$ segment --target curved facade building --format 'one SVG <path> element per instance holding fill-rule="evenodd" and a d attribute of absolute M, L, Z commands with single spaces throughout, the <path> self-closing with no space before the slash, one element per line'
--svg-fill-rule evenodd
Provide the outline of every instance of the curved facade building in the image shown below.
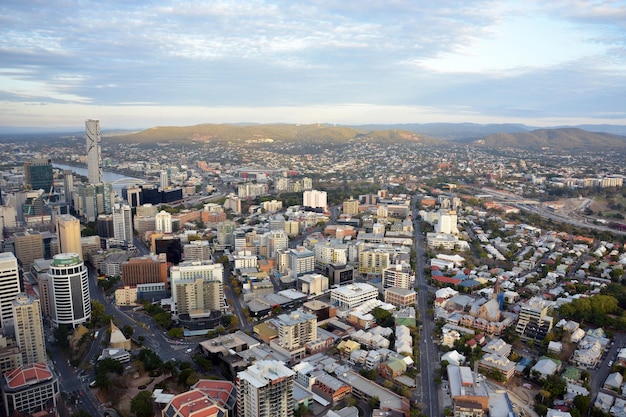
<path fill-rule="evenodd" d="M 91 316 L 91 304 L 88 277 L 88 271 L 79 255 L 75 253 L 62 253 L 53 257 L 48 274 L 50 277 L 51 291 L 50 291 L 52 311 L 51 318 L 54 326 L 65 325 L 73 328 L 89 320 Z"/>

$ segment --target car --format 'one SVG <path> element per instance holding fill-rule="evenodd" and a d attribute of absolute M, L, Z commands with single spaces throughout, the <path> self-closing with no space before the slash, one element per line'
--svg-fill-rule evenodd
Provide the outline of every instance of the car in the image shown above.
<path fill-rule="evenodd" d="M 186 353 L 190 353 L 194 350 L 192 348 L 188 348 L 186 351 Z"/>

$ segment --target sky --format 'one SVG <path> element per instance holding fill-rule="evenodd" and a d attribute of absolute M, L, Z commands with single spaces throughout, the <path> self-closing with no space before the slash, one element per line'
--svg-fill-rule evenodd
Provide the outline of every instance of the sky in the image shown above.
<path fill-rule="evenodd" d="M 335 123 L 339 124 L 464 122 L 485 123 L 522 123 L 534 126 L 573 125 L 587 123 L 626 124 L 626 0 L 539 0 L 489 1 L 453 0 L 321 0 L 297 1 L 197 0 L 106 0 L 1 0 L 0 5 L 0 127 L 84 128 L 84 119 L 100 119 L 102 130 L 194 125 L 202 123 Z"/>

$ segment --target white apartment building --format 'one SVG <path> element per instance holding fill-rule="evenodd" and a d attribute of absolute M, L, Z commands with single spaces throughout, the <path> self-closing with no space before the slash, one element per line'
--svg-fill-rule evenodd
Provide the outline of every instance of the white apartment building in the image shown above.
<path fill-rule="evenodd" d="M 171 214 L 163 210 L 155 215 L 155 229 L 157 232 L 168 233 L 172 233 L 172 218 Z"/>
<path fill-rule="evenodd" d="M 438 221 L 435 226 L 435 232 L 438 233 L 451 234 L 455 235 L 459 233 L 457 225 L 457 215 L 456 211 L 450 210 L 440 209 L 438 212 Z"/>
<path fill-rule="evenodd" d="M 382 273 L 382 284 L 383 288 L 394 287 L 408 289 L 413 287 L 415 280 L 415 276 L 414 272 L 409 264 L 403 263 L 405 264 L 396 264 L 384 269 Z"/>
<path fill-rule="evenodd" d="M 283 209 L 283 205 L 282 201 L 274 200 L 270 200 L 272 201 L 266 201 L 261 203 L 261 206 L 264 211 L 270 213 L 275 213 Z"/>
<path fill-rule="evenodd" d="M 232 213 L 237 215 L 242 213 L 242 202 L 241 198 L 236 195 L 232 194 L 229 194 L 223 204 L 223 208 L 226 210 L 230 209 Z"/>
<path fill-rule="evenodd" d="M 366 249 L 359 252 L 358 261 L 358 269 L 360 274 L 365 275 L 371 274 L 374 275 L 382 275 L 383 271 L 390 266 L 390 255 L 389 251 L 381 249 Z"/>
<path fill-rule="evenodd" d="M 331 290 L 331 304 L 335 305 L 342 310 L 350 310 L 370 300 L 376 299 L 378 296 L 378 289 L 372 285 L 365 283 L 354 283 L 349 285 L 348 285 Z"/>
<path fill-rule="evenodd" d="M 323 269 L 326 265 L 333 264 L 340 264 L 345 265 L 348 261 L 347 257 L 348 252 L 347 245 L 343 244 L 338 241 L 322 241 L 316 243 L 313 248 L 315 259 L 315 268 L 319 270 Z"/>
<path fill-rule="evenodd" d="M 114 235 L 115 239 L 129 243 L 133 243 L 133 226 L 132 211 L 130 206 L 126 204 L 120 204 L 118 203 L 113 206 L 113 214 L 112 212 Z"/>
<path fill-rule="evenodd" d="M 308 207 L 315 208 L 319 208 L 326 209 L 327 205 L 327 193 L 324 191 L 310 190 L 303 192 L 303 206 Z"/>
<path fill-rule="evenodd" d="M 186 261 L 170 268 L 172 299 L 174 303 L 173 309 L 175 314 L 180 314 L 187 313 L 198 310 L 205 311 L 224 311 L 225 307 L 223 284 L 224 274 L 224 269 L 222 263 L 213 263 L 209 261 Z"/>
<path fill-rule="evenodd" d="M 278 343 L 284 348 L 290 350 L 302 347 L 308 342 L 317 340 L 317 317 L 314 315 L 297 309 L 289 314 L 280 314 L 275 322 L 278 330 Z"/>
<path fill-rule="evenodd" d="M 2 252 L 0 255 L 0 326 L 4 328 L 13 318 L 13 314 L 12 305 L 16 295 L 20 293 L 20 287 L 19 268 L 17 259 L 13 253 L 9 252 Z"/>
<path fill-rule="evenodd" d="M 329 278 L 323 275 L 319 274 L 307 274 L 298 278 L 299 282 L 299 287 L 302 293 L 309 295 L 320 295 L 324 293 L 329 287 Z"/>
<path fill-rule="evenodd" d="M 296 249 L 290 249 L 289 254 L 289 268 L 291 271 L 293 279 L 296 279 L 300 276 L 307 274 L 313 273 L 315 269 L 315 258 L 313 252 L 299 245 Z"/>
<path fill-rule="evenodd" d="M 234 265 L 234 269 L 249 268 L 256 268 L 258 265 L 258 260 L 257 256 L 250 251 L 239 251 L 233 255 Z"/>
<path fill-rule="evenodd" d="M 239 417 L 293 417 L 294 410 L 293 387 L 295 373 L 282 362 L 274 360 L 262 360 L 256 362 L 244 371 L 238 372 L 236 380 L 237 388 L 237 412 Z"/>
<path fill-rule="evenodd" d="M 259 244 L 260 254 L 265 256 L 268 258 L 275 258 L 278 252 L 288 248 L 288 236 L 284 230 L 274 230 L 264 233 L 259 236 Z"/>
<path fill-rule="evenodd" d="M 14 326 L 15 328 L 15 339 L 22 355 L 22 363 L 24 365 L 47 361 L 42 318 L 39 299 L 37 299 L 24 293 L 20 293 L 16 297 L 12 304 Z"/>

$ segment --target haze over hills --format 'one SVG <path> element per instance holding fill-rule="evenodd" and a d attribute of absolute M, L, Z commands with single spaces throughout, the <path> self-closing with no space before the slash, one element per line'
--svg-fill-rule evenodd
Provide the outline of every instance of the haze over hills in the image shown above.
<path fill-rule="evenodd" d="M 540 129 L 518 124 L 431 123 L 427 124 L 337 126 L 326 124 L 301 125 L 293 124 L 262 124 L 242 123 L 240 124 L 203 124 L 192 126 L 161 126 L 139 131 L 108 130 L 103 129 L 102 134 L 109 143 L 131 143 L 150 144 L 163 143 L 200 144 L 208 142 L 223 143 L 229 142 L 306 145 L 339 145 L 352 142 L 402 143 L 407 142 L 430 144 L 439 144 L 453 142 L 492 148 L 502 148 L 539 149 L 543 148 L 562 149 L 596 149 L 601 148 L 626 149 L 626 126 L 612 125 L 585 125 L 587 129 L 572 127 L 544 128 Z M 33 140 L 46 141 L 62 137 L 62 133 L 44 132 L 21 133 L 5 132 L 0 127 L 0 140 Z M 81 136 L 84 132 L 74 130 L 64 135 Z M 619 134 L 611 133 L 606 131 L 619 132 Z"/>
<path fill-rule="evenodd" d="M 118 135 L 109 139 L 115 143 L 128 142 L 138 143 L 171 142 L 189 143 L 189 141 L 200 143 L 214 141 L 218 142 L 231 141 L 276 143 L 281 142 L 314 144 L 335 143 L 344 143 L 354 141 L 398 142 L 405 141 L 414 141 L 426 143 L 437 143 L 442 141 L 399 129 L 366 131 L 351 127 L 337 126 L 331 126 L 322 124 L 308 125 L 281 124 L 255 125 L 206 124 L 184 127 L 155 127 L 144 131 L 126 135 Z"/>
<path fill-rule="evenodd" d="M 590 132 L 577 128 L 557 128 L 555 129 L 538 129 L 530 132 L 508 133 L 497 133 L 469 142 L 475 145 L 490 148 L 503 148 L 540 149 L 544 148 L 557 149 L 584 149 L 617 148 L 626 149 L 626 137 L 605 133 Z"/>

